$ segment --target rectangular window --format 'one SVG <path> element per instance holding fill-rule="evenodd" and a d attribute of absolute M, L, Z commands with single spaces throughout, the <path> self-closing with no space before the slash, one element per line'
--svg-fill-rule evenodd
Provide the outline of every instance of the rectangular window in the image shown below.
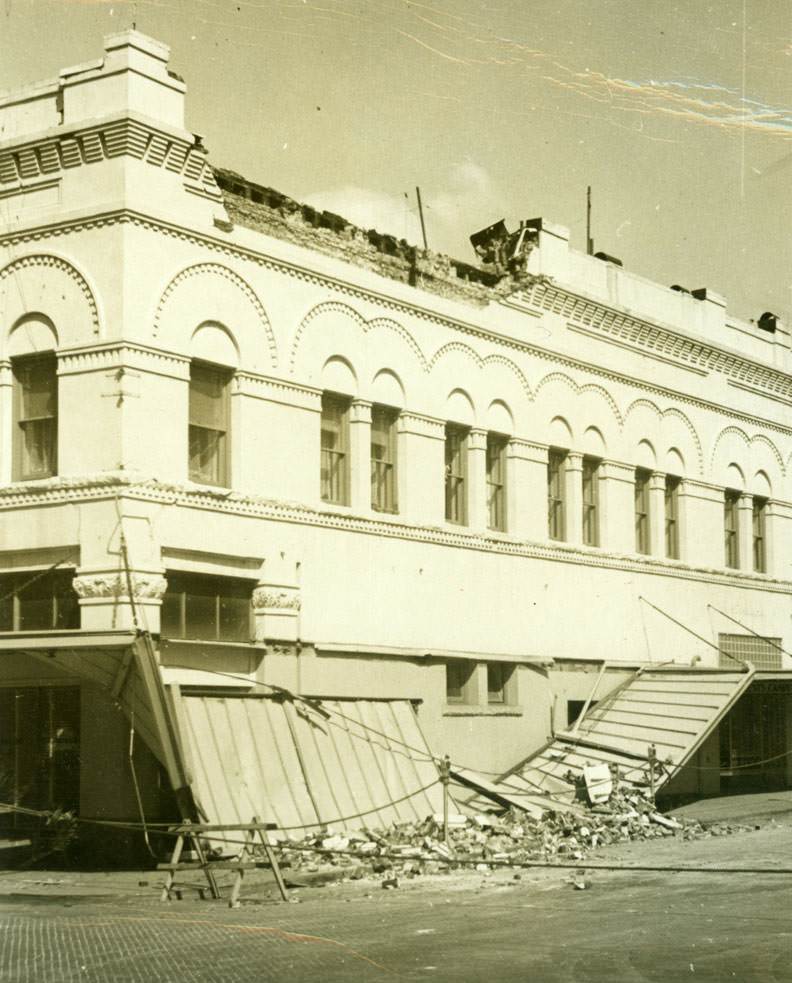
<path fill-rule="evenodd" d="M 719 653 L 719 667 L 735 669 L 736 665 L 735 658 L 742 661 L 749 661 L 759 670 L 774 670 L 782 668 L 782 639 L 777 637 L 763 637 L 748 635 L 722 633 L 718 635 Z"/>
<path fill-rule="evenodd" d="M 636 552 L 649 555 L 650 551 L 650 516 L 649 507 L 650 497 L 649 493 L 651 474 L 648 470 L 637 469 L 635 473 L 634 500 L 635 528 L 635 544 Z"/>
<path fill-rule="evenodd" d="M 508 437 L 493 433 L 487 433 L 486 458 L 487 501 L 488 509 L 488 524 L 490 529 L 501 531 L 506 531 L 506 457 L 508 442 Z"/>
<path fill-rule="evenodd" d="M 375 511 L 397 513 L 397 473 L 396 469 L 397 453 L 397 431 L 398 411 L 385 406 L 373 405 L 372 410 L 371 437 L 371 506 Z"/>
<path fill-rule="evenodd" d="M 447 521 L 463 525 L 467 523 L 467 457 L 468 429 L 447 424 L 446 428 L 445 447 L 445 516 Z"/>
<path fill-rule="evenodd" d="M 39 572 L 29 571 L 0 575 L 0 631 L 44 631 L 64 629 L 78 629 L 80 625 L 80 615 L 77 597 L 72 587 L 73 571 L 56 570 Z"/>
<path fill-rule="evenodd" d="M 326 502 L 341 505 L 349 505 L 349 415 L 350 399 L 325 393 L 322 396 L 321 423 L 321 454 L 320 471 L 321 499 Z"/>
<path fill-rule="evenodd" d="M 675 476 L 667 475 L 665 479 L 664 509 L 665 515 L 665 547 L 666 557 L 678 559 L 680 555 L 679 550 L 679 541 L 678 502 L 681 479 Z"/>
<path fill-rule="evenodd" d="M 739 564 L 738 508 L 740 492 L 726 489 L 724 497 L 724 539 L 725 565 L 730 568 L 738 568 Z"/>
<path fill-rule="evenodd" d="M 197 639 L 209 641 L 229 641 L 248 642 L 252 639 L 251 620 L 251 601 L 253 586 L 250 580 L 194 574 L 167 573 L 168 586 L 163 601 L 161 613 L 161 633 L 163 637 L 174 639 Z"/>
<path fill-rule="evenodd" d="M 189 394 L 189 477 L 191 481 L 218 486 L 228 486 L 228 462 L 229 372 L 200 363 L 191 363 Z"/>
<path fill-rule="evenodd" d="M 504 704 L 509 702 L 509 685 L 515 668 L 511 663 L 487 663 L 487 688 L 489 704 Z"/>
<path fill-rule="evenodd" d="M 753 497 L 752 524 L 753 546 L 753 565 L 755 572 L 767 572 L 766 541 L 766 512 L 767 500 L 762 498 Z"/>
<path fill-rule="evenodd" d="M 584 456 L 582 464 L 582 531 L 584 544 L 591 546 L 599 546 L 599 511 L 598 507 L 599 495 L 599 472 L 600 460 Z"/>
<path fill-rule="evenodd" d="M 564 488 L 566 451 L 551 448 L 548 457 L 548 530 L 549 538 L 555 540 L 565 540 L 565 499 Z"/>
<path fill-rule="evenodd" d="M 12 360 L 15 418 L 13 456 L 14 480 L 29 480 L 51 476 L 57 474 L 57 387 L 56 360 L 54 354 L 22 357 Z"/>
<path fill-rule="evenodd" d="M 472 691 L 473 675 L 477 663 L 464 660 L 452 660 L 446 663 L 446 702 L 450 704 L 464 704 L 474 702 L 474 695 Z"/>

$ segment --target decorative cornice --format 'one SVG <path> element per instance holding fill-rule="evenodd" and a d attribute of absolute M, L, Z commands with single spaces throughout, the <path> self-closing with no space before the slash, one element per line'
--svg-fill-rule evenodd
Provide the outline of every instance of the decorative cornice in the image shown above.
<path fill-rule="evenodd" d="M 146 122 L 126 116 L 121 118 L 60 134 L 53 134 L 22 144 L 0 150 L 0 189 L 23 190 L 30 181 L 74 168 L 122 156 L 128 156 L 180 175 L 185 188 L 216 201 L 222 201 L 222 195 L 206 158 L 206 150 L 198 143 L 157 128 Z"/>
<path fill-rule="evenodd" d="M 399 414 L 398 421 L 398 433 L 408 433 L 436 439 L 444 439 L 445 433 L 445 421 L 429 416 L 408 411 L 404 411 Z"/>
<path fill-rule="evenodd" d="M 208 489 L 161 483 L 151 479 L 135 481 L 117 474 L 99 479 L 53 479 L 40 483 L 26 483 L 25 487 L 0 488 L 0 509 L 68 502 L 97 500 L 120 495 L 137 500 L 226 514 L 267 519 L 272 521 L 327 528 L 392 539 L 399 539 L 443 546 L 643 574 L 792 595 L 792 582 L 749 572 L 697 567 L 677 561 L 610 553 L 604 550 L 559 543 L 539 543 L 408 523 L 400 519 L 384 520 L 320 510 L 301 504 L 280 502 L 223 490 L 223 494 L 214 494 Z"/>
<path fill-rule="evenodd" d="M 239 392 L 247 396 L 311 410 L 320 411 L 321 407 L 321 389 L 300 384 L 290 380 L 284 380 L 243 370 L 239 370 L 235 376 Z"/>
<path fill-rule="evenodd" d="M 720 348 L 707 341 L 688 337 L 668 327 L 641 319 L 635 316 L 584 297 L 556 285 L 536 284 L 522 292 L 526 303 L 539 310 L 560 315 L 576 330 L 627 346 L 641 353 L 659 357 L 679 368 L 688 368 L 700 374 L 717 372 L 732 380 L 759 388 L 763 394 L 789 399 L 792 395 L 792 375 L 755 361 L 743 355 Z"/>
<path fill-rule="evenodd" d="M 114 572 L 105 572 L 101 573 L 76 575 L 71 583 L 79 599 L 129 598 L 129 585 L 125 574 Z M 130 576 L 134 599 L 160 601 L 168 588 L 166 578 L 158 574 L 144 574 L 133 572 Z"/>
<path fill-rule="evenodd" d="M 493 331 L 476 324 L 442 314 L 430 308 L 405 302 L 371 289 L 351 284 L 325 274 L 320 274 L 291 262 L 278 259 L 210 235 L 196 232 L 129 210 L 120 210 L 102 215 L 30 229 L 0 237 L 0 245 L 42 240 L 83 230 L 128 223 L 198 245 L 216 252 L 252 262 L 265 268 L 397 311 L 530 355 L 558 366 L 564 366 L 593 376 L 605 384 L 612 383 L 633 387 L 643 392 L 718 414 L 726 414 L 732 418 L 785 435 L 792 435 L 792 427 L 656 384 L 626 373 L 620 373 L 586 361 L 543 348 L 537 344 Z M 767 369 L 782 377 L 792 381 L 792 377 Z M 758 390 L 764 396 L 773 400 L 773 394 Z M 758 364 L 745 359 L 747 367 Z M 700 347 L 706 348 L 707 344 L 695 342 Z M 562 296 L 567 292 L 557 288 Z"/>

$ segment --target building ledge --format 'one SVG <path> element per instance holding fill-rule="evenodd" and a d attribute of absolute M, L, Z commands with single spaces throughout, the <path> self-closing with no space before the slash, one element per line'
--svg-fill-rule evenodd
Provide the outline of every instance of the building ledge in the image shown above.
<path fill-rule="evenodd" d="M 522 717 L 524 713 L 522 706 L 508 705 L 494 705 L 490 706 L 474 705 L 446 705 L 443 710 L 442 715 L 446 717 Z"/>

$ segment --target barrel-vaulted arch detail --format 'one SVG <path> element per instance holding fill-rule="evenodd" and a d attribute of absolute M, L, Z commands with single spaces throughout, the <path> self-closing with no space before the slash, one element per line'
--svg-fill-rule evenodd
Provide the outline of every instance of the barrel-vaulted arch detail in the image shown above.
<path fill-rule="evenodd" d="M 262 370 L 276 368 L 278 361 L 277 343 L 269 318 L 256 292 L 238 273 L 226 266 L 211 262 L 202 262 L 187 267 L 171 278 L 160 295 L 155 309 L 152 332 L 155 337 L 167 335 L 170 342 L 185 351 L 195 329 L 200 323 L 215 322 L 226 325 L 239 344 L 242 364 L 247 368 Z M 261 335 L 266 341 L 267 363 L 260 364 Z"/>
<path fill-rule="evenodd" d="M 73 346 L 93 342 L 102 332 L 102 321 L 96 296 L 85 275 L 68 260 L 56 255 L 38 253 L 16 258 L 0 269 L 0 308 L 4 320 L 0 328 L 1 356 L 13 328 L 30 315 L 43 316 L 57 326 L 60 345 Z"/>

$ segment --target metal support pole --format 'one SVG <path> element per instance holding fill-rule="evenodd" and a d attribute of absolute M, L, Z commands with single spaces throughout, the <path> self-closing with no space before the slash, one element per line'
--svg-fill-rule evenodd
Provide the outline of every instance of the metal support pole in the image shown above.
<path fill-rule="evenodd" d="M 653 744 L 648 747 L 649 774 L 651 799 L 653 806 L 655 803 L 655 768 L 657 757 L 656 746 Z"/>
<path fill-rule="evenodd" d="M 449 846 L 449 794 L 450 772 L 451 761 L 449 756 L 446 754 L 439 767 L 440 779 L 443 786 L 443 821 L 444 841 L 446 846 Z"/>
<path fill-rule="evenodd" d="M 425 222 L 422 202 L 420 188 L 416 185 L 416 194 L 423 240 L 424 250 L 428 250 L 428 245 Z"/>

